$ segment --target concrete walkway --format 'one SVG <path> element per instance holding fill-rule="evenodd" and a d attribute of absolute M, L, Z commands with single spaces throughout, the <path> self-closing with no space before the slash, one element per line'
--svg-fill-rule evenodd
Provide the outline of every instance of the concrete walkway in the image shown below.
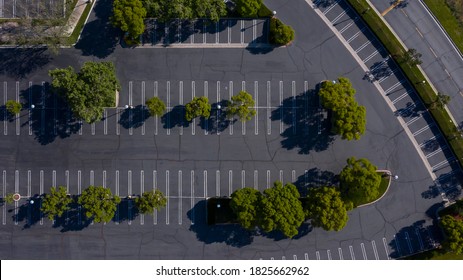
<path fill-rule="evenodd" d="M 92 5 L 92 10 L 96 0 L 78 0 L 76 5 L 67 22 L 65 32 L 66 37 L 69 37 L 74 31 L 87 5 Z M 87 16 L 86 21 L 88 20 L 89 13 Z"/>

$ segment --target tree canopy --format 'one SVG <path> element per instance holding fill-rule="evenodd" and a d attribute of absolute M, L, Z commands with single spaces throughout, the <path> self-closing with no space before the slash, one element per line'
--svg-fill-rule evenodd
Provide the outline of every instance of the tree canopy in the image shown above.
<path fill-rule="evenodd" d="M 332 115 L 333 131 L 338 134 L 344 139 L 351 140 L 355 139 L 356 140 L 360 139 L 360 136 L 364 134 L 366 129 L 366 110 L 364 106 L 360 106 L 356 101 L 354 97 L 355 93 L 355 90 L 350 82 L 347 78 L 340 77 L 337 82 L 326 81 L 322 83 L 319 92 L 321 100 L 322 106 L 326 109 L 331 111 Z"/>
<path fill-rule="evenodd" d="M 207 97 L 203 96 L 201 97 L 194 97 L 192 101 L 191 101 L 185 105 L 185 117 L 187 121 L 190 121 L 197 117 L 200 117 L 209 118 L 211 109 L 211 106 Z"/>
<path fill-rule="evenodd" d="M 435 100 L 431 105 L 432 108 L 436 108 L 444 109 L 446 105 L 450 102 L 451 98 L 451 97 L 447 95 L 440 92 L 438 92 Z"/>
<path fill-rule="evenodd" d="M 379 194 L 379 188 L 381 181 L 381 177 L 380 173 L 376 172 L 377 167 L 364 158 L 356 160 L 355 156 L 347 159 L 347 164 L 340 173 L 340 189 L 344 200 L 352 202 L 354 207 L 366 203 L 370 202 L 378 198 Z"/>
<path fill-rule="evenodd" d="M 147 100 L 146 99 L 145 105 L 146 105 L 151 116 L 160 116 L 165 112 L 166 108 L 166 106 L 164 102 L 158 97 L 153 97 Z"/>
<path fill-rule="evenodd" d="M 240 91 L 238 94 L 231 97 L 231 101 L 228 105 L 227 112 L 228 117 L 233 117 L 237 116 L 241 122 L 249 121 L 252 117 L 256 115 L 256 110 L 254 109 L 255 103 L 253 99 L 252 95 L 244 91 Z"/>
<path fill-rule="evenodd" d="M 144 31 L 145 27 L 144 23 L 144 19 L 147 13 L 140 0 L 114 0 L 113 5 L 113 14 L 111 18 L 111 21 L 114 26 L 119 28 L 123 31 L 128 33 L 128 36 L 132 39 L 137 39 Z"/>
<path fill-rule="evenodd" d="M 62 96 L 68 103 L 73 114 L 76 118 L 81 119 L 88 123 L 92 123 L 102 118 L 104 107 L 115 107 L 116 91 L 121 89 L 115 73 L 115 68 L 112 62 L 85 62 L 78 74 L 72 67 L 60 69 L 50 70 L 49 73 L 52 79 L 52 87 L 53 91 Z"/>
<path fill-rule="evenodd" d="M 236 9 L 239 14 L 243 17 L 256 17 L 260 8 L 261 8 L 262 4 L 262 0 L 233 0 L 236 5 Z"/>
<path fill-rule="evenodd" d="M 419 65 L 423 63 L 422 62 L 420 58 L 422 57 L 422 54 L 417 52 L 417 50 L 412 48 L 406 51 L 401 58 L 402 62 L 404 62 L 413 66 Z"/>
<path fill-rule="evenodd" d="M 227 14 L 226 6 L 224 1 L 222 0 L 193 0 L 193 10 L 196 18 L 206 18 L 210 19 L 215 22 L 219 20 L 219 19 Z"/>
<path fill-rule="evenodd" d="M 8 100 L 5 104 L 6 109 L 8 113 L 14 115 L 20 113 L 22 107 L 21 103 L 18 102 L 14 100 Z"/>
<path fill-rule="evenodd" d="M 278 19 L 276 18 L 271 18 L 270 25 L 270 36 L 269 38 L 271 43 L 279 45 L 285 45 L 294 40 L 295 33 L 293 28 L 291 26 L 287 25 L 286 25 Z"/>
<path fill-rule="evenodd" d="M 262 194 L 258 190 L 248 187 L 240 189 L 232 193 L 231 198 L 230 206 L 236 215 L 239 222 L 243 227 L 249 230 L 253 229 L 257 226 L 259 226 L 259 219 L 261 210 L 261 206 Z"/>
<path fill-rule="evenodd" d="M 312 225 L 322 228 L 327 231 L 331 230 L 338 231 L 345 227 L 348 221 L 347 211 L 352 209 L 352 203 L 349 202 L 345 203 L 341 197 L 339 190 L 335 187 L 323 186 L 325 187 L 314 188 L 310 188 L 305 207 L 307 215 L 311 220 Z"/>
<path fill-rule="evenodd" d="M 167 205 L 167 200 L 162 192 L 158 190 L 157 190 L 145 192 L 139 197 L 135 198 L 135 204 L 141 214 L 153 214 L 154 210 L 154 209 L 159 210 Z"/>
<path fill-rule="evenodd" d="M 50 193 L 45 195 L 41 204 L 41 210 L 44 215 L 48 216 L 49 219 L 52 220 L 56 217 L 61 217 L 66 211 L 70 209 L 69 205 L 72 201 L 72 199 L 67 193 L 67 189 L 63 186 L 59 186 L 58 191 L 55 186 L 50 189 Z"/>
<path fill-rule="evenodd" d="M 113 196 L 113 195 L 110 189 L 99 186 L 90 186 L 84 190 L 78 200 L 78 203 L 82 205 L 85 210 L 86 217 L 98 223 L 103 222 L 110 222 L 116 213 L 117 207 L 121 200 L 119 196 Z"/>
<path fill-rule="evenodd" d="M 300 195 L 295 185 L 288 183 L 284 185 L 279 181 L 277 181 L 272 188 L 267 189 L 263 192 L 262 201 L 262 218 L 261 227 L 264 231 L 269 232 L 275 230 L 279 230 L 286 236 L 290 238 L 298 234 L 299 227 L 301 226 L 305 219 L 305 214 L 301 203 L 299 199 Z"/>
<path fill-rule="evenodd" d="M 458 220 L 453 217 L 449 215 L 444 215 L 441 220 L 441 225 L 445 233 L 446 238 L 443 244 L 444 248 L 457 254 L 463 254 L 463 220 Z"/>
<path fill-rule="evenodd" d="M 149 17 L 154 17 L 163 22 L 174 19 L 187 19 L 185 20 L 196 18 L 208 18 L 214 21 L 218 21 L 219 18 L 226 15 L 226 6 L 224 0 L 142 0 L 144 6 Z"/>

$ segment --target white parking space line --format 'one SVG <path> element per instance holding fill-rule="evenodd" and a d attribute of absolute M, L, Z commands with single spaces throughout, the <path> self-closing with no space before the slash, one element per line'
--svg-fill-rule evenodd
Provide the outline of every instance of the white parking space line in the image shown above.
<path fill-rule="evenodd" d="M 342 16 L 344 16 L 350 9 L 348 8 L 346 9 L 340 14 L 332 21 L 331 22 L 334 26 L 338 20 L 342 18 Z"/>
<path fill-rule="evenodd" d="M 90 172 L 90 185 L 94 186 L 95 185 L 94 180 L 94 172 L 92 169 Z"/>
<path fill-rule="evenodd" d="M 359 20 L 359 17 L 355 17 L 357 18 L 354 18 L 352 22 L 351 22 L 345 26 L 340 30 L 339 31 L 341 34 L 351 27 L 353 24 Z"/>
<path fill-rule="evenodd" d="M 437 171 L 437 169 L 445 166 L 450 164 L 450 162 L 451 162 L 456 158 L 452 157 L 451 158 L 444 160 L 435 165 L 431 167 L 433 171 L 433 172 Z"/>
<path fill-rule="evenodd" d="M 32 108 L 28 108 L 28 120 L 29 134 L 31 137 L 32 133 Z M 32 102 L 32 84 L 33 84 L 30 80 L 29 83 L 29 103 L 31 106 Z"/>
<path fill-rule="evenodd" d="M 204 81 L 204 95 L 207 99 L 208 97 L 208 81 Z M 204 135 L 208 135 L 209 131 L 208 133 L 208 122 L 205 122 L 205 125 L 206 129 L 204 129 Z"/>
<path fill-rule="evenodd" d="M 373 249 L 376 260 L 379 260 L 379 256 L 377 250 L 375 241 L 374 240 L 372 241 L 371 242 Z"/>
<path fill-rule="evenodd" d="M 253 37 L 252 41 L 254 42 L 256 40 L 257 26 L 257 22 L 254 18 L 253 23 Z"/>
<path fill-rule="evenodd" d="M 280 170 L 279 173 L 279 181 L 283 183 L 283 170 Z"/>
<path fill-rule="evenodd" d="M 166 208 L 166 225 L 169 225 L 169 210 L 170 202 L 169 187 L 170 189 L 169 182 L 170 178 L 169 174 L 169 170 L 167 170 L 165 174 L 166 178 L 166 193 L 165 191 L 167 201 Z"/>
<path fill-rule="evenodd" d="M 230 101 L 233 95 L 233 83 L 231 80 L 229 83 L 229 99 Z M 233 132 L 234 124 L 232 120 L 232 118 L 230 118 L 230 127 L 229 134 L 232 135 L 233 135 Z"/>
<path fill-rule="evenodd" d="M 267 81 L 267 134 L 270 135 L 271 133 L 271 108 L 270 110 L 271 102 L 270 96 L 271 90 L 271 85 L 270 81 Z"/>
<path fill-rule="evenodd" d="M 184 104 L 183 95 L 183 81 L 180 81 L 179 84 L 179 105 L 183 105 Z M 180 135 L 183 135 L 183 126 L 184 125 L 180 126 Z"/>
<path fill-rule="evenodd" d="M 167 110 L 171 110 L 172 109 L 171 106 L 170 89 L 170 81 L 167 81 Z M 168 115 L 167 120 L 167 135 L 170 135 L 171 131 L 170 126 L 170 115 Z M 193 81 L 192 83 L 194 83 Z"/>
<path fill-rule="evenodd" d="M 128 200 L 127 203 L 128 218 L 127 216 L 128 224 L 129 225 L 131 225 L 131 207 L 130 207 L 132 191 L 132 171 L 130 170 L 128 170 L 127 183 L 127 196 Z"/>
<path fill-rule="evenodd" d="M 233 176 L 233 171 L 231 170 L 229 170 L 229 194 L 227 195 L 231 196 L 231 195 L 233 191 L 232 192 Z"/>
<path fill-rule="evenodd" d="M 52 187 L 55 187 L 56 189 L 56 170 L 53 170 L 52 173 Z"/>
<path fill-rule="evenodd" d="M 45 112 L 46 108 L 45 99 L 45 81 L 42 81 L 41 92 L 41 104 L 42 102 L 41 111 L 41 135 L 43 135 L 45 131 Z"/>
<path fill-rule="evenodd" d="M 254 170 L 254 189 L 258 190 L 258 171 L 256 170 Z"/>
<path fill-rule="evenodd" d="M 361 245 L 362 255 L 363 253 L 363 259 L 366 260 L 367 260 L 367 257 L 365 249 L 364 243 L 359 244 Z"/>
<path fill-rule="evenodd" d="M 115 117 L 116 123 L 116 135 L 120 135 L 120 127 L 119 123 L 120 113 L 120 109 L 118 108 L 116 108 L 116 119 Z"/>
<path fill-rule="evenodd" d="M 417 235 L 419 242 L 420 246 L 420 250 L 423 251 L 424 249 L 424 245 L 419 231 L 418 228 L 415 228 L 415 234 Z"/>
<path fill-rule="evenodd" d="M 194 170 L 191 170 L 190 173 L 190 188 L 191 196 L 190 200 L 191 216 L 191 225 L 194 225 L 195 218 L 194 215 L 194 195 L 194 176 Z"/>
<path fill-rule="evenodd" d="M 355 260 L 355 255 L 353 249 L 353 248 L 350 244 L 349 249 L 351 255 L 351 259 L 354 260 Z"/>
<path fill-rule="evenodd" d="M 107 186 L 107 174 L 106 170 L 103 170 L 102 174 L 103 180 L 102 184 L 103 188 L 106 188 Z"/>
<path fill-rule="evenodd" d="M 267 190 L 270 186 L 270 170 L 267 170 L 266 177 L 266 188 Z"/>
<path fill-rule="evenodd" d="M 291 175 L 292 173 L 291 178 L 292 182 L 295 182 L 296 180 L 296 171 L 294 170 L 292 170 Z"/>
<path fill-rule="evenodd" d="M 207 195 L 207 170 L 204 170 L 203 173 L 204 191 L 203 189 L 204 198 L 205 198 L 209 197 Z"/>
<path fill-rule="evenodd" d="M 426 158 L 429 158 L 441 152 L 442 152 L 442 151 L 447 149 L 447 146 L 445 146 L 443 147 L 438 149 L 433 152 L 426 155 Z"/>
<path fill-rule="evenodd" d="M 405 232 L 405 239 L 406 239 L 410 255 L 413 251 L 411 243 L 408 232 Z"/>
<path fill-rule="evenodd" d="M 360 52 L 362 50 L 372 43 L 371 41 L 368 41 L 366 42 L 359 47 L 355 50 L 356 53 Z"/>
<path fill-rule="evenodd" d="M 180 226 L 182 223 L 182 217 L 183 209 L 182 211 L 183 206 L 182 199 L 183 178 L 182 172 L 180 169 L 178 172 L 178 192 L 179 196 L 178 201 L 179 205 L 178 212 L 178 222 Z"/>
<path fill-rule="evenodd" d="M 145 92 L 145 81 L 142 81 L 141 88 L 141 109 L 142 107 L 141 114 L 142 114 L 141 119 L 143 120 L 141 132 L 142 135 L 145 135 L 145 131 L 146 123 L 144 120 L 145 120 L 145 109 L 144 111 L 146 99 Z"/>
<path fill-rule="evenodd" d="M 308 253 L 305 253 L 304 256 L 305 260 L 309 260 L 309 258 Z"/>
<path fill-rule="evenodd" d="M 392 101 L 393 105 L 394 104 L 408 96 L 410 95 L 408 94 L 410 93 L 406 92 L 404 93 Z"/>
<path fill-rule="evenodd" d="M 336 2 L 324 11 L 323 10 L 323 14 L 325 14 L 325 15 L 335 7 L 338 5 L 339 0 L 336 0 Z"/>
<path fill-rule="evenodd" d="M 6 172 L 7 171 L 3 170 L 2 187 L 2 197 L 6 197 Z M 2 208 L 2 224 L 5 225 L 6 223 L 6 203 L 3 203 Z"/>
<path fill-rule="evenodd" d="M 246 133 L 246 122 L 242 121 L 244 122 L 241 122 L 242 128 L 242 135 L 245 135 Z M 245 81 L 242 81 L 242 91 L 246 91 L 246 85 Z"/>
<path fill-rule="evenodd" d="M 204 24 L 204 22 L 207 20 L 203 19 L 202 21 L 203 21 L 203 44 L 206 44 L 206 24 Z"/>
<path fill-rule="evenodd" d="M 157 171 L 155 170 L 153 170 L 153 190 L 154 192 L 157 188 Z M 157 209 L 154 209 L 153 214 L 153 224 L 156 225 L 157 225 L 157 216 L 158 212 Z"/>
<path fill-rule="evenodd" d="M 282 260 L 286 260 L 286 257 L 284 256 L 282 256 Z"/>
<path fill-rule="evenodd" d="M 108 116 L 107 109 L 104 109 L 103 115 L 104 121 L 104 135 L 107 135 L 107 120 Z"/>
<path fill-rule="evenodd" d="M 415 117 L 414 117 L 408 121 L 406 123 L 407 126 L 409 126 L 418 120 L 421 119 L 421 116 L 417 116 Z"/>
<path fill-rule="evenodd" d="M 242 170 L 241 173 L 241 188 L 245 188 L 246 187 L 245 184 L 245 170 Z"/>
<path fill-rule="evenodd" d="M 389 261 L 390 259 L 389 253 L 388 249 L 387 242 L 386 238 L 383 237 L 382 239 L 383 243 L 387 258 L 388 258 Z"/>
<path fill-rule="evenodd" d="M 16 125 L 16 135 L 20 135 L 20 113 L 16 114 L 16 121 L 15 119 Z M 19 104 L 19 82 L 16 82 L 16 94 L 15 99 Z M 54 118 L 55 116 L 55 123 L 54 121 L 55 127 L 55 136 L 56 134 L 56 95 L 54 95 L 55 99 L 55 113 Z"/>
<path fill-rule="evenodd" d="M 132 105 L 133 87 L 133 82 L 131 81 L 129 81 L 129 107 L 128 111 L 129 115 L 129 135 L 133 135 L 133 114 Z"/>
<path fill-rule="evenodd" d="M 343 257 L 342 249 L 340 248 L 338 248 L 338 251 L 340 259 L 341 260 L 345 259 Z"/>
<path fill-rule="evenodd" d="M 397 250 L 397 251 L 400 257 L 402 255 L 401 253 L 401 249 L 399 244 L 398 239 L 396 235 L 393 236 L 394 240 Z"/>
<path fill-rule="evenodd" d="M 216 196 L 220 196 L 220 171 L 218 170 L 216 170 Z"/>
<path fill-rule="evenodd" d="M 156 81 L 154 82 L 153 93 L 154 97 L 158 97 L 158 82 Z M 154 135 L 158 135 L 158 125 L 159 119 L 158 121 L 158 116 L 156 115 L 154 119 L 155 125 Z"/>
<path fill-rule="evenodd" d="M 357 32 L 350 38 L 346 41 L 346 42 L 350 44 L 350 42 L 351 42 L 356 38 L 364 31 L 366 30 L 366 27 L 363 28 Z"/>
<path fill-rule="evenodd" d="M 283 81 L 280 81 L 279 84 L 279 103 L 281 107 L 280 108 L 280 134 L 283 133 L 283 121 L 284 117 L 283 116 L 284 112 L 283 107 Z"/>
<path fill-rule="evenodd" d="M 292 118 L 293 134 L 296 134 L 296 86 L 295 81 L 292 81 L 292 87 L 291 85 L 292 91 L 292 113 L 293 117 Z"/>
<path fill-rule="evenodd" d="M 240 41 L 242 45 L 244 42 L 244 21 L 242 20 L 240 20 L 241 25 L 240 28 Z"/>
<path fill-rule="evenodd" d="M 216 103 L 219 104 L 220 100 L 220 87 L 221 89 L 220 85 L 220 81 L 217 81 L 216 84 L 217 91 L 216 96 Z M 217 135 L 220 135 L 219 126 L 219 113 L 220 113 L 218 109 L 217 113 L 217 117 L 216 122 L 217 132 L 216 130 Z"/>
<path fill-rule="evenodd" d="M 40 186 L 39 195 L 44 194 L 44 171 L 42 170 L 40 170 L 40 179 L 39 177 Z M 39 209 L 40 213 L 40 225 L 43 225 L 43 217 L 41 212 Z M 19 185 L 18 188 L 19 190 Z"/>
<path fill-rule="evenodd" d="M 8 100 L 7 95 L 7 82 L 4 82 L 4 100 L 3 105 L 7 105 L 6 104 Z M 5 121 L 3 122 L 4 124 L 4 135 L 7 135 L 7 123 L 9 122 Z M 7 120 L 8 113 L 6 109 L 4 111 L 4 119 Z"/>
<path fill-rule="evenodd" d="M 119 191 L 119 181 L 120 177 L 119 170 L 116 170 L 115 187 L 115 194 L 116 196 L 120 196 Z M 115 218 L 115 224 L 118 225 L 119 223 L 119 216 L 118 212 L 120 211 L 117 211 Z M 118 204 L 118 210 L 120 206 Z"/>
<path fill-rule="evenodd" d="M 231 22 L 230 20 L 226 20 L 228 21 L 227 33 L 228 31 L 228 44 L 232 43 L 231 42 Z"/>
<path fill-rule="evenodd" d="M 258 118 L 259 110 L 257 109 L 258 105 L 258 83 L 256 80 L 254 83 L 254 96 L 255 104 L 254 109 L 256 112 L 256 114 L 254 118 L 255 122 L 255 135 L 258 135 Z"/>
<path fill-rule="evenodd" d="M 424 127 L 413 133 L 413 136 L 416 136 L 425 131 L 429 129 L 434 126 L 434 123 L 430 123 L 432 124 L 427 125 Z"/>
<path fill-rule="evenodd" d="M 319 251 L 316 251 L 316 259 L 319 260 L 320 260 L 320 255 Z"/>
<path fill-rule="evenodd" d="M 363 58 L 363 63 L 365 63 L 369 61 L 371 59 L 380 52 L 377 50 L 375 50 L 375 51 L 364 59 Z"/>
<path fill-rule="evenodd" d="M 382 78 L 378 80 L 378 84 L 379 83 L 385 82 L 384 81 L 392 76 L 398 72 L 398 69 L 395 69 L 391 72 L 393 73 L 388 74 L 387 76 L 383 77 Z"/>
<path fill-rule="evenodd" d="M 327 250 L 327 254 L 328 260 L 332 260 L 331 254 L 330 250 Z"/>
<path fill-rule="evenodd" d="M 293 255 L 293 260 L 297 260 L 297 255 Z"/>

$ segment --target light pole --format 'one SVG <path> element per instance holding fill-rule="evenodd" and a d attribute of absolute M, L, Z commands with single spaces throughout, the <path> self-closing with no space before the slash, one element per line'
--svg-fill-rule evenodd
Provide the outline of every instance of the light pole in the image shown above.
<path fill-rule="evenodd" d="M 274 10 L 272 13 L 274 17 L 276 16 L 277 12 Z"/>
<path fill-rule="evenodd" d="M 33 104 L 31 104 L 30 108 L 33 109 L 35 108 L 35 105 Z"/>

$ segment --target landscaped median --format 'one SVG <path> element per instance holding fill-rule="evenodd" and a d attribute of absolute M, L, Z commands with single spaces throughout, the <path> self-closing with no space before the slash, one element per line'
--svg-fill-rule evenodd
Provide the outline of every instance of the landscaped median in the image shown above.
<path fill-rule="evenodd" d="M 418 66 L 410 64 L 397 58 L 403 57 L 406 52 L 398 40 L 376 12 L 370 6 L 366 0 L 346 0 L 370 28 L 372 31 L 385 47 L 415 89 L 428 110 L 433 117 L 457 158 L 459 164 L 463 168 L 463 139 L 459 131 L 446 110 L 433 106 L 437 98 L 437 94 L 433 89 L 428 82 L 422 83 L 427 79 L 420 70 Z"/>

